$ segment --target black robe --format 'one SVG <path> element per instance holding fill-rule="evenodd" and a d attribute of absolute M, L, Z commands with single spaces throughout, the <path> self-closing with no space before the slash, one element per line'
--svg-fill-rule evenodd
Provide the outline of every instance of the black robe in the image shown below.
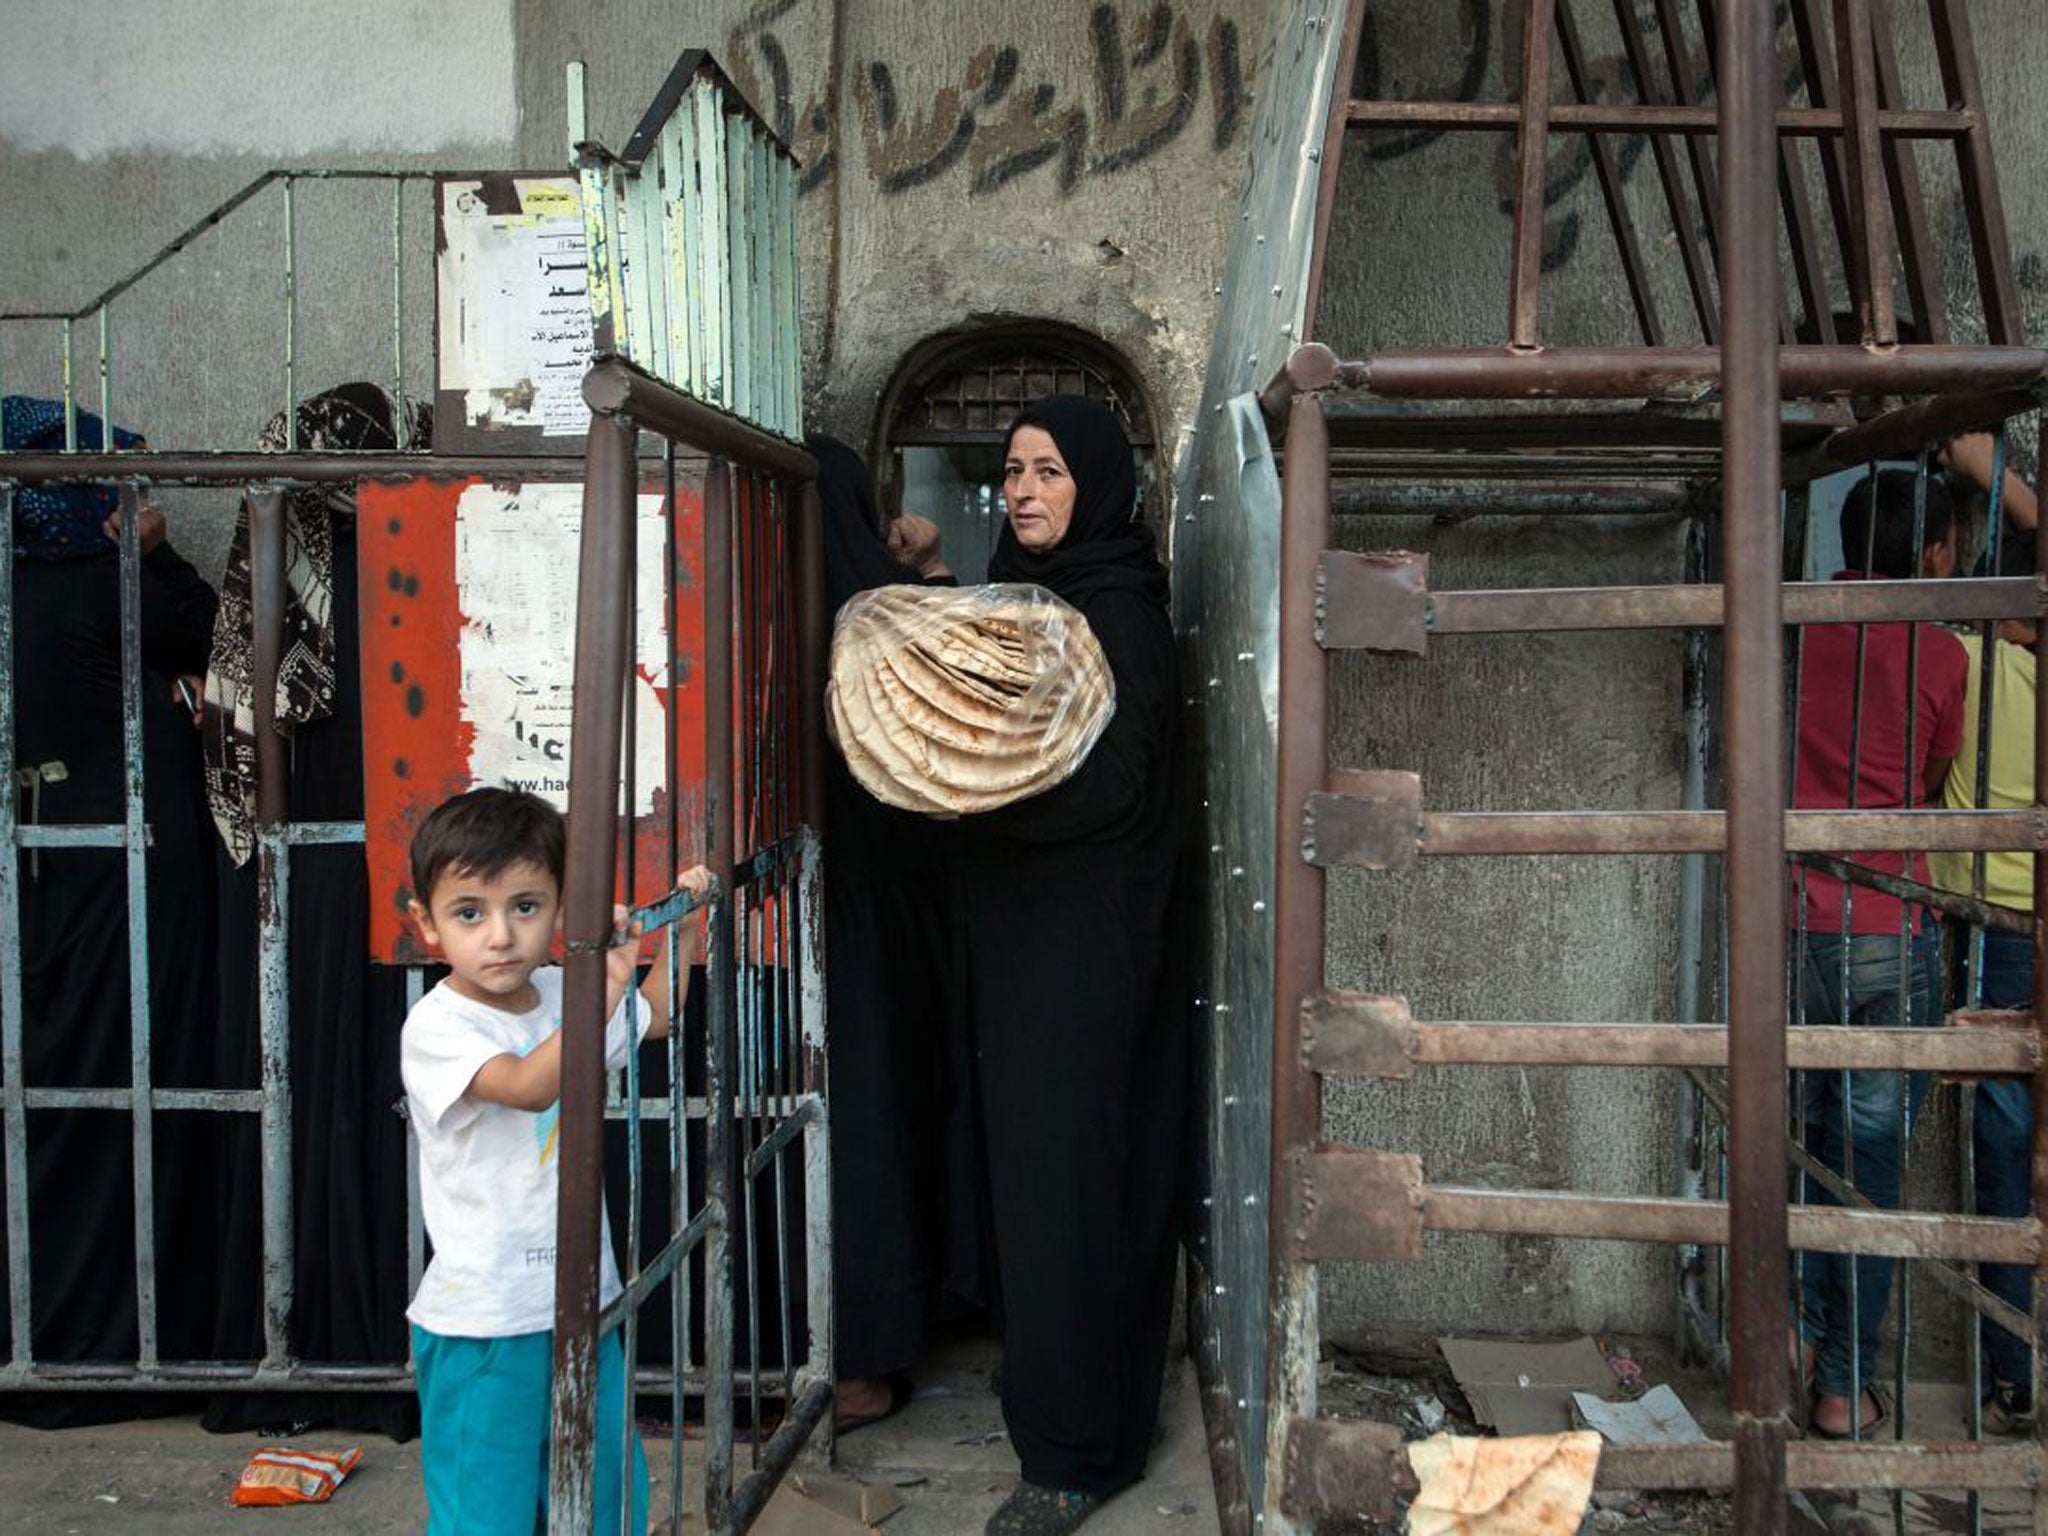
<path fill-rule="evenodd" d="M 1178 836 L 1176 647 L 1165 608 L 1165 580 L 1142 525 L 1132 521 L 1136 490 L 1129 446 L 1101 406 L 1056 398 L 1025 413 L 1052 432 L 1076 480 L 1077 504 L 1063 543 L 1047 555 L 1023 551 L 1006 527 L 990 565 L 991 580 L 1040 582 L 1085 615 L 1116 679 L 1115 714 L 1077 773 L 1053 790 L 959 822 L 955 852 L 955 914 L 979 1084 L 1004 1351 L 1002 1405 L 1027 1481 L 1109 1495 L 1141 1477 L 1154 1433 L 1171 1310 L 1185 1112 L 1187 1017 L 1168 968 Z"/>
<path fill-rule="evenodd" d="M 880 803 L 859 786 L 836 751 L 827 752 L 824 869 L 829 1084 L 834 1203 L 835 1355 L 841 1379 L 876 1377 L 911 1367 L 922 1347 L 927 1319 L 941 1291 L 978 1302 L 982 1288 L 972 1125 L 963 1036 L 948 1029 L 944 922 L 946 826 Z M 834 612 L 860 590 L 921 579 L 891 558 L 880 537 L 866 468 L 847 446 L 819 436 L 809 444 L 819 460 L 827 597 Z"/>
<path fill-rule="evenodd" d="M 360 846 L 306 846 L 291 852 L 289 1008 L 292 1093 L 293 1287 L 291 1350 L 305 1362 L 404 1364 L 407 1358 L 406 1129 L 400 1114 L 399 1035 L 405 1012 L 404 972 L 368 960 L 368 876 Z M 289 814 L 294 821 L 360 821 L 364 810 L 357 565 L 353 521 L 336 520 L 332 603 L 337 687 L 332 714 L 297 725 L 291 744 Z M 262 1356 L 262 1160 L 253 1116 L 235 1127 L 229 1140 L 218 1215 L 222 1253 L 213 1354 L 223 1360 L 255 1360 Z M 222 1082 L 254 1088 L 258 1075 L 256 862 L 234 868 L 221 852 L 222 888 L 220 1066 Z M 417 1420 L 411 1393 L 334 1392 L 319 1394 L 219 1394 L 208 1409 L 207 1427 L 223 1432 L 310 1420 L 409 1435 Z"/>
<path fill-rule="evenodd" d="M 204 672 L 215 607 L 214 590 L 166 543 L 141 561 L 144 812 L 152 840 L 145 856 L 152 1078 L 157 1087 L 209 1086 L 213 1029 L 211 831 L 203 801 L 198 733 L 171 691 L 175 674 Z M 65 777 L 18 796 L 21 818 L 48 824 L 120 823 L 124 816 L 119 556 L 112 552 L 60 564 L 25 558 L 15 563 L 17 763 L 63 763 Z M 67 1109 L 31 1111 L 28 1127 L 33 1348 L 38 1360 L 135 1362 L 139 1339 L 135 1267 L 132 1118 L 124 1112 Z M 21 855 L 24 1077 L 31 1087 L 127 1087 L 132 1077 L 126 859 L 120 849 L 47 849 Z M 158 1351 L 166 1361 L 205 1356 L 214 1254 L 208 1217 L 216 1117 L 163 1111 L 153 1117 Z M 127 1417 L 149 1404 L 134 1393 L 17 1395 L 0 1412 L 49 1424 Z M 10 1343 L 8 1319 L 0 1314 L 0 1348 Z"/>

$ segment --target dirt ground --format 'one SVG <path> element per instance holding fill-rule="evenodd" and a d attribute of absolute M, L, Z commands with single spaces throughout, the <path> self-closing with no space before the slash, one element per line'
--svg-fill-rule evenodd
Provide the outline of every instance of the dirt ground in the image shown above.
<path fill-rule="evenodd" d="M 167 1536 L 288 1524 L 291 1536 L 383 1536 L 424 1527 L 417 1444 L 312 1432 L 299 1443 L 316 1450 L 360 1442 L 364 1460 L 329 1505 L 284 1511 L 234 1510 L 226 1503 L 234 1478 L 261 1440 L 254 1435 L 214 1437 L 186 1417 L 53 1432 L 0 1424 L 0 1531 L 30 1533 L 161 1533 Z M 917 1394 L 897 1417 L 841 1439 L 837 1466 L 866 1484 L 888 1486 L 903 1503 L 880 1527 L 886 1536 L 972 1536 L 1015 1483 L 1017 1468 L 989 1380 L 997 1359 L 993 1344 L 970 1342 L 950 1346 L 920 1371 Z M 1441 1354 L 1428 1342 L 1329 1349 L 1318 1386 L 1324 1414 L 1394 1423 L 1412 1440 L 1434 1432 L 1483 1433 Z M 1194 1372 L 1184 1360 L 1173 1369 L 1147 1479 L 1108 1506 L 1087 1528 L 1101 1536 L 1193 1536 L 1218 1529 Z M 1971 1530 L 1966 1495 L 1909 1494 L 1898 1512 L 1880 1495 L 1829 1504 L 1795 1495 L 1793 1536 L 1944 1536 Z M 1581 1529 L 1586 1536 L 1728 1536 L 1733 1529 L 1725 1498 L 1683 1494 L 1597 1495 Z M 1723 1388 L 1710 1373 L 1678 1368 L 1655 1340 L 1609 1341 L 1638 1361 L 1646 1384 L 1670 1383 L 1711 1438 L 1729 1433 Z M 1929 1383 L 1909 1392 L 1906 1423 L 1913 1438 L 1962 1438 L 1961 1395 L 1956 1387 Z M 1982 1529 L 1993 1536 L 2032 1529 L 2023 1501 L 2014 1495 L 1986 1495 Z M 668 1509 L 669 1458 L 666 1440 L 648 1441 L 657 1516 Z M 1354 1521 L 1325 1524 L 1321 1536 L 1389 1536 L 1398 1528 Z M 785 1532 L 806 1532 L 812 1525 L 784 1491 Z M 686 1441 L 684 1485 L 694 1492 L 700 1441 Z M 735 1452 L 742 1469 L 750 1450 L 741 1444 Z"/>
<path fill-rule="evenodd" d="M 363 1462 L 327 1505 L 277 1510 L 240 1510 L 227 1504 L 234 1479 L 262 1438 L 209 1435 L 189 1416 L 52 1432 L 0 1423 L 0 1529 L 6 1532 L 170 1536 L 276 1527 L 292 1536 L 376 1536 L 424 1529 L 426 1511 L 419 1478 L 418 1444 L 313 1431 L 294 1443 L 317 1451 L 361 1444 Z M 1017 1481 L 1017 1466 L 990 1383 L 995 1347 L 977 1343 L 952 1347 L 920 1372 L 917 1394 L 897 1417 L 842 1438 L 837 1465 L 865 1483 L 890 1485 L 903 1504 L 880 1528 L 889 1536 L 952 1536 L 976 1532 Z M 1106 1507 L 1088 1527 L 1104 1536 L 1212 1532 L 1218 1529 L 1193 1367 L 1178 1364 L 1163 1401 L 1161 1430 L 1146 1479 Z M 647 1443 L 657 1516 L 668 1511 L 669 1453 L 666 1440 Z M 686 1441 L 685 1483 L 693 1492 L 700 1441 Z M 791 1508 L 793 1532 L 806 1529 L 801 1508 Z M 735 1460 L 744 1468 L 749 1447 L 740 1445 Z"/>

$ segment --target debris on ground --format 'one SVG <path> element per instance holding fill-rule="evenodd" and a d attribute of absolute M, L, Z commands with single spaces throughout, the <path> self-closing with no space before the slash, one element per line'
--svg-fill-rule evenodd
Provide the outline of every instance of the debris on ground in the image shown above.
<path fill-rule="evenodd" d="M 1617 1383 L 1599 1346 L 1588 1336 L 1555 1343 L 1515 1340 L 1442 1339 L 1439 1347 L 1479 1420 L 1505 1437 L 1562 1434 L 1575 1428 L 1573 1395 L 1586 1394 L 1603 1400 L 1613 1395 Z"/>
<path fill-rule="evenodd" d="M 238 1479 L 229 1502 L 240 1507 L 278 1506 L 327 1502 L 362 1458 L 360 1446 L 337 1452 L 314 1452 L 285 1447 L 258 1448 Z"/>

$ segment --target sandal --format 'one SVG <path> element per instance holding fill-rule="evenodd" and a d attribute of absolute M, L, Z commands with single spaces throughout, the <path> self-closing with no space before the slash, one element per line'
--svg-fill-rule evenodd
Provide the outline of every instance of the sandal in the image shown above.
<path fill-rule="evenodd" d="M 1016 1489 L 990 1517 L 984 1529 L 984 1536 L 1065 1536 L 1076 1529 L 1104 1503 L 1102 1497 L 1077 1490 L 1056 1490 L 1021 1481 Z"/>
<path fill-rule="evenodd" d="M 1870 1416 L 1860 1420 L 1855 1438 L 1867 1440 L 1890 1419 L 1890 1401 L 1887 1393 L 1877 1385 L 1864 1386 L 1862 1394 L 1875 1411 Z M 1827 1440 L 1846 1441 L 1853 1437 L 1847 1430 L 1830 1430 L 1820 1425 L 1815 1418 L 1810 1400 L 1807 1419 L 1809 1433 L 1814 1437 Z"/>

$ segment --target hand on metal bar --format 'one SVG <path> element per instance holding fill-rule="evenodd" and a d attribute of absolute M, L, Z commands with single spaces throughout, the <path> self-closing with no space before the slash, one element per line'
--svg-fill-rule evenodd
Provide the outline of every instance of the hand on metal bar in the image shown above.
<path fill-rule="evenodd" d="M 678 1008 L 687 995 L 689 970 L 696 957 L 696 925 L 682 920 L 710 903 L 718 895 L 719 882 L 705 866 L 699 864 L 684 872 L 670 896 L 630 914 L 624 904 L 615 905 L 613 939 L 607 955 L 607 1018 L 633 984 L 639 957 L 638 938 L 651 929 L 667 929 L 676 948 L 677 973 L 684 978 L 674 1000 Z M 640 989 L 650 1013 L 649 1038 L 665 1038 L 671 1028 L 670 967 L 665 953 L 651 968 Z"/>
<path fill-rule="evenodd" d="M 723 896 L 723 887 L 717 876 L 700 865 L 684 872 L 674 891 L 667 896 L 627 913 L 623 906 L 615 908 L 614 945 L 624 945 L 628 938 L 675 924 L 683 918 L 710 906 Z"/>

